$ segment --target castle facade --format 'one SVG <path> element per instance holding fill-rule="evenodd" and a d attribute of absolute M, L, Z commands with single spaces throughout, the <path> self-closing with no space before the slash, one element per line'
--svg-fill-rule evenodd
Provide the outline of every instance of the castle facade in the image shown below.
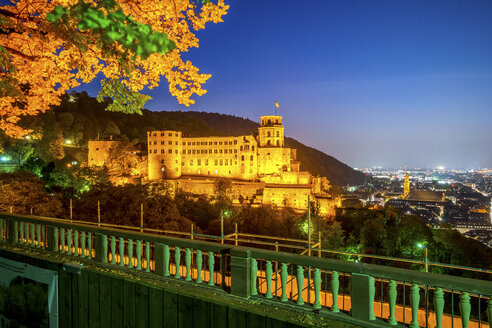
<path fill-rule="evenodd" d="M 282 123 L 282 116 L 261 116 L 261 124 L 256 135 L 249 135 L 234 137 L 207 137 L 193 138 L 183 137 L 181 131 L 148 131 L 148 150 L 149 180 L 162 179 L 176 179 L 183 176 L 210 177 L 221 177 L 249 181 L 261 181 L 266 183 L 303 185 L 310 184 L 311 177 L 309 173 L 300 171 L 300 165 L 296 157 L 296 150 L 284 146 L 284 127 Z"/>

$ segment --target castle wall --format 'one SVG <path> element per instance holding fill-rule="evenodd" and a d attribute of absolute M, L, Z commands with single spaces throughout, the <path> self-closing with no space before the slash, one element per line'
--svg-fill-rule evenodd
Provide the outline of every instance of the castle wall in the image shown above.
<path fill-rule="evenodd" d="M 108 159 L 110 150 L 112 146 L 119 142 L 114 140 L 89 140 L 88 145 L 89 150 L 88 151 L 88 166 L 104 166 Z"/>
<path fill-rule="evenodd" d="M 264 148 L 263 147 L 258 149 L 258 175 L 273 174 L 280 174 L 284 171 L 290 171 L 291 153 L 290 148 L 270 148 L 272 147 Z"/>
<path fill-rule="evenodd" d="M 308 208 L 308 196 L 311 192 L 311 187 L 299 185 L 300 186 L 276 185 L 268 185 L 264 188 L 263 195 L 263 203 L 275 205 L 281 207 L 285 206 L 303 210 Z"/>

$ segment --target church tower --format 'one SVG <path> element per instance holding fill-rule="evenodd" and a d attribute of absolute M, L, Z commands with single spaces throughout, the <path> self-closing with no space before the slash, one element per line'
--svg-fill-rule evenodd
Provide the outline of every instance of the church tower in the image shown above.
<path fill-rule="evenodd" d="M 259 147 L 284 147 L 284 127 L 282 124 L 282 116 L 273 115 L 269 116 L 261 116 L 261 124 L 258 130 L 259 132 Z"/>
<path fill-rule="evenodd" d="M 410 193 L 410 185 L 408 172 L 405 172 L 404 185 L 404 192 L 403 197 L 406 198 Z"/>

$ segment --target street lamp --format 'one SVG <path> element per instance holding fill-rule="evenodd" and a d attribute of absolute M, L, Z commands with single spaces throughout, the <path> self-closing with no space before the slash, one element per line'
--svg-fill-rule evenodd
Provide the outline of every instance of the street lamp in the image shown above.
<path fill-rule="evenodd" d="M 227 209 L 222 209 L 220 214 L 221 224 L 221 242 L 223 245 L 224 241 L 224 218 L 227 217 L 225 218 L 229 217 L 230 213 L 231 212 Z"/>
<path fill-rule="evenodd" d="M 417 243 L 417 247 L 421 249 L 425 249 L 425 272 L 428 272 L 428 250 L 427 246 L 423 243 Z"/>

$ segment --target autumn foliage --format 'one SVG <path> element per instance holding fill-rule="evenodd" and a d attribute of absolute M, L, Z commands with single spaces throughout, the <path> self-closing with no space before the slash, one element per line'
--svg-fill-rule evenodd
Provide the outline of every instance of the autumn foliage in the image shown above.
<path fill-rule="evenodd" d="M 12 137 L 20 137 L 29 132 L 18 125 L 20 118 L 24 115 L 34 115 L 47 111 L 51 106 L 60 104 L 60 96 L 70 89 L 92 81 L 100 72 L 105 76 L 101 96 L 113 98 L 117 104 L 111 109 L 137 113 L 149 97 L 141 94 L 142 89 L 156 87 L 164 76 L 168 80 L 170 93 L 177 98 L 178 102 L 187 106 L 194 103 L 191 95 L 202 95 L 207 91 L 201 87 L 212 75 L 202 73 L 190 62 L 182 59 L 181 54 L 198 45 L 198 40 L 194 32 L 204 28 L 207 22 L 221 22 L 229 7 L 221 0 L 215 2 L 195 2 L 191 0 L 117 0 L 94 1 L 82 0 L 11 0 L 10 5 L 0 7 L 0 129 Z"/>

